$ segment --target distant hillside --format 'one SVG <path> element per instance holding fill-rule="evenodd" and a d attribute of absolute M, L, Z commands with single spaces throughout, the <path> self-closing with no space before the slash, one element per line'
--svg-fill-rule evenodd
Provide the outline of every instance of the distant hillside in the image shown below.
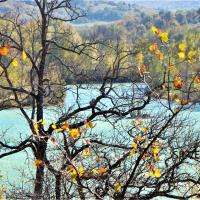
<path fill-rule="evenodd" d="M 145 15 L 148 17 L 158 13 L 162 10 L 167 11 L 173 11 L 174 13 L 178 10 L 189 10 L 193 9 L 198 10 L 200 7 L 200 1 L 194 0 L 188 1 L 190 0 L 72 0 L 73 5 L 79 8 L 85 13 L 85 17 L 83 17 L 73 22 L 78 25 L 84 25 L 86 24 L 90 26 L 94 24 L 103 24 L 118 21 L 122 19 L 127 16 L 135 15 L 139 18 Z M 7 2 L 1 4 L 0 11 L 1 13 L 12 12 L 18 9 L 21 14 L 24 10 L 32 12 L 34 8 L 35 4 L 35 0 L 10 0 Z M 184 23 L 189 20 L 185 19 L 178 19 L 178 21 L 184 21 L 180 23 Z M 61 11 L 57 14 L 63 16 L 63 12 Z M 163 21 L 158 21 L 157 24 L 165 24 L 161 22 Z M 174 16 L 177 18 L 182 18 L 179 13 L 179 16 Z M 146 21 L 150 21 L 147 18 Z M 163 20 L 162 18 L 158 20 Z M 199 21 L 195 19 L 193 20 Z"/>
<path fill-rule="evenodd" d="M 5 13 L 9 12 L 14 13 L 12 12 L 19 11 L 17 12 L 23 13 L 23 17 L 24 15 L 24 10 L 29 13 L 33 11 L 35 6 L 35 4 L 33 0 L 8 0 L 7 2 L 1 3 L 0 9 L 0 13 L 4 14 Z"/>
<path fill-rule="evenodd" d="M 175 10 L 173 11 L 179 10 L 183 10 L 196 9 L 200 8 L 200 1 L 198 0 L 134 0 L 134 2 L 138 5 L 148 8 L 151 8 L 159 10 Z"/>
<path fill-rule="evenodd" d="M 79 23 L 84 23 L 103 22 L 109 22 L 116 21 L 121 19 L 130 12 L 135 12 L 135 9 L 139 7 L 132 3 L 130 3 L 129 1 L 125 1 L 99 0 L 75 0 L 74 3 L 82 8 L 86 14 L 86 17 L 84 17 L 78 20 L 76 23 L 81 24 Z"/>
<path fill-rule="evenodd" d="M 116 21 L 121 19 L 130 12 L 137 12 L 137 10 L 146 10 L 140 6 L 133 4 L 133 1 L 115 0 L 71 0 L 72 4 L 78 8 L 82 8 L 81 9 L 85 15 L 86 16 L 79 19 L 75 21 L 76 24 L 94 23 L 98 22 L 100 23 L 111 22 Z M 1 13 L 12 12 L 18 9 L 19 11 L 23 10 L 30 11 L 34 8 L 35 4 L 34 0 L 9 0 L 8 2 L 1 4 L 0 11 Z M 57 14 L 59 15 L 63 15 L 62 11 L 61 11 Z"/>

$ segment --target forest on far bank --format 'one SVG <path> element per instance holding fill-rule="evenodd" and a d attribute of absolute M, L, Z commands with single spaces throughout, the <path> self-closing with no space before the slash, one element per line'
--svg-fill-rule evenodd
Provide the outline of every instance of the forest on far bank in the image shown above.
<path fill-rule="evenodd" d="M 135 83 L 140 81 L 140 75 L 138 75 L 138 63 L 143 62 L 154 77 L 153 81 L 156 83 L 160 81 L 159 74 L 163 73 L 164 68 L 160 68 L 160 62 L 163 58 L 158 56 L 153 58 L 149 51 L 149 47 L 154 40 L 151 30 L 153 26 L 163 29 L 169 33 L 171 44 L 169 45 L 176 47 L 173 51 L 179 51 L 178 44 L 184 42 L 190 49 L 195 51 L 197 57 L 200 57 L 200 50 L 199 45 L 200 39 L 199 28 L 198 24 L 200 19 L 200 9 L 193 10 L 179 11 L 174 12 L 161 10 L 162 11 L 151 10 L 146 12 L 147 8 L 139 9 L 140 7 L 133 4 L 110 2 L 105 3 L 105 5 L 110 8 L 117 6 L 113 11 L 118 13 L 120 8 L 126 15 L 116 21 L 112 17 L 109 23 L 80 26 L 71 23 L 53 22 L 49 25 L 52 33 L 47 35 L 49 39 L 56 37 L 59 42 L 56 45 L 64 44 L 69 47 L 69 52 L 53 49 L 52 54 L 46 61 L 47 65 L 52 69 L 47 72 L 47 77 L 51 77 L 55 80 L 59 79 L 60 83 L 64 84 L 89 83 L 100 83 L 103 79 L 108 69 L 117 64 L 117 57 L 125 55 L 127 51 L 133 51 L 136 56 L 130 55 L 123 60 L 124 69 L 120 77 L 114 82 L 130 82 L 134 79 Z M 27 85 L 28 80 L 27 73 L 29 62 L 25 63 L 24 69 L 18 70 L 19 66 L 21 68 L 20 62 L 16 60 L 15 67 L 11 68 L 10 73 L 13 78 L 16 85 Z M 33 32 L 33 27 L 36 26 L 35 22 L 27 18 L 23 23 L 23 28 L 28 34 L 26 36 L 28 40 L 34 37 L 35 45 L 39 47 L 40 40 L 38 35 Z M 191 69 L 187 64 L 183 64 L 185 70 L 181 72 L 184 77 L 189 77 L 190 73 L 198 72 L 198 65 L 194 65 Z M 53 92 L 57 93 L 58 98 L 47 100 L 46 105 L 60 103 L 60 97 L 61 93 L 56 86 Z M 1 30 L 11 31 L 13 27 L 12 23 L 0 20 Z M 90 2 L 90 6 L 86 6 L 83 10 L 92 9 L 96 4 L 102 8 L 103 1 L 94 3 Z M 3 99 L 8 99 L 12 96 L 9 91 L 1 90 L 1 95 Z M 12 103 L 8 100 L 2 104 L 2 107 L 12 107 Z M 32 44 L 27 42 L 27 52 L 32 52 Z M 175 52 L 175 63 L 179 60 L 179 52 Z M 30 98 L 24 100 L 24 105 L 30 105 Z M 87 42 L 89 45 L 87 48 L 78 44 Z M 56 35 L 57 30 L 63 31 L 62 34 Z M 85 50 L 84 54 L 79 55 L 83 48 Z M 176 70 L 172 72 L 175 76 L 178 72 Z M 94 14 L 97 18 L 97 11 L 94 10 Z M 109 13 L 105 8 L 102 12 Z M 72 42 L 74 49 L 70 49 Z M 76 71 L 72 70 L 76 65 Z M 85 15 L 79 18 L 84 19 Z M 4 41 L 2 45 L 6 42 Z M 71 68 L 69 72 L 70 65 Z"/>

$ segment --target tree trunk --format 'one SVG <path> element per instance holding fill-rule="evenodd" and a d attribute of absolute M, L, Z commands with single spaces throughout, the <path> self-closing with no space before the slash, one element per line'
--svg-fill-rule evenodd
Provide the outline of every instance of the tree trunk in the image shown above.
<path fill-rule="evenodd" d="M 79 185 L 78 186 L 78 190 L 79 196 L 81 200 L 85 200 L 85 196 L 83 192 L 83 188 Z"/>
<path fill-rule="evenodd" d="M 56 181 L 55 190 L 56 196 L 56 200 L 60 200 L 61 198 L 61 175 L 57 175 L 56 177 L 55 175 Z"/>
<path fill-rule="evenodd" d="M 37 152 L 36 159 L 42 160 L 43 162 L 43 163 L 38 166 L 37 166 L 35 182 L 34 193 L 34 195 L 36 198 L 37 199 L 42 197 L 43 188 L 44 176 L 44 171 L 45 165 L 44 167 L 44 161 L 47 145 L 46 141 L 38 141 Z"/>
<path fill-rule="evenodd" d="M 37 199 L 41 198 L 43 189 L 44 172 L 44 165 L 41 165 L 37 167 L 35 182 L 34 194 L 35 198 L 36 199 Z"/>

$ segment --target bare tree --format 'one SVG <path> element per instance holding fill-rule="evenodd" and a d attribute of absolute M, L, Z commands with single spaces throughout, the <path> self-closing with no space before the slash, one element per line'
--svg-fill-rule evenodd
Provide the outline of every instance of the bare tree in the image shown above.
<path fill-rule="evenodd" d="M 154 81 L 147 68 L 147 64 L 141 52 L 145 46 L 140 47 L 136 44 L 127 49 L 118 40 L 112 43 L 100 41 L 94 39 L 88 40 L 73 38 L 75 34 L 66 22 L 72 22 L 85 14 L 69 0 L 57 1 L 35 0 L 37 10 L 32 13 L 28 13 L 30 20 L 24 20 L 18 15 L 4 15 L 1 19 L 2 25 L 0 29 L 1 45 L 0 53 L 1 55 L 0 64 L 2 68 L 0 88 L 6 92 L 1 107 L 7 107 L 7 102 L 21 111 L 29 126 L 32 134 L 15 146 L 0 140 L 1 148 L 4 152 L 0 154 L 0 158 L 8 156 L 30 148 L 35 158 L 36 171 L 33 195 L 28 193 L 28 196 L 34 199 L 103 199 L 107 197 L 114 199 L 150 199 L 163 196 L 174 199 L 186 199 L 199 196 L 199 189 L 200 181 L 198 172 L 194 167 L 199 165 L 199 133 L 194 131 L 191 122 L 187 120 L 180 114 L 189 108 L 190 94 L 194 92 L 192 86 L 197 75 L 194 75 L 188 87 L 183 87 L 183 82 L 180 75 L 173 79 L 169 67 L 171 63 L 167 42 L 162 40 L 159 44 L 164 47 L 169 60 L 163 60 L 161 52 L 154 54 L 160 58 L 163 71 L 158 80 Z M 49 126 L 45 125 L 45 106 L 62 102 L 65 94 L 72 98 L 71 102 L 67 102 L 67 106 Z M 19 74 L 22 79 L 15 81 L 9 70 L 18 63 L 23 66 Z M 178 107 L 171 94 L 174 90 L 185 94 L 186 99 L 179 99 Z M 100 84 L 92 84 L 91 76 L 100 69 Z M 68 84 L 64 72 L 70 74 L 72 80 L 86 80 L 83 83 Z M 108 52 L 112 52 L 111 64 L 107 66 L 105 60 Z M 127 118 L 139 111 L 145 112 L 132 120 Z M 76 63 L 70 56 L 64 57 L 65 52 L 77 57 Z M 194 168 L 192 172 L 184 168 L 189 166 Z M 30 106 L 31 110 L 30 115 L 25 106 Z M 127 83 L 119 84 L 120 80 L 126 80 Z M 153 104 L 150 110 L 146 109 Z M 87 69 L 87 64 L 92 67 Z M 130 76 L 131 72 L 135 76 Z"/>

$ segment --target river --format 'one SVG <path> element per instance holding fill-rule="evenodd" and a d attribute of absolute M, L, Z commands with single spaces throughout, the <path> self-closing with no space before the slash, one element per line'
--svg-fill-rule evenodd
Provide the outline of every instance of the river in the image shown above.
<path fill-rule="evenodd" d="M 3 175 L 3 183 L 6 183 L 8 179 L 13 184 L 20 184 L 23 182 L 20 178 L 25 168 L 26 177 L 34 175 L 34 170 L 32 166 L 33 159 L 29 150 L 26 152 L 22 152 L 0 159 L 0 174 Z M 20 139 L 18 138 L 24 138 L 28 137 L 31 133 L 25 120 L 21 113 L 18 109 L 9 109 L 7 110 L 0 111 L 0 132 L 1 138 L 3 137 L 7 138 L 10 142 L 10 144 L 14 143 Z M 71 87 L 66 95 L 65 102 L 63 107 L 50 106 L 45 109 L 45 120 L 50 123 L 54 121 L 58 118 L 59 114 L 65 110 L 77 106 L 77 105 L 73 103 L 77 100 L 76 96 L 74 92 L 76 88 Z M 87 105 L 95 96 L 99 94 L 98 88 L 89 89 L 86 87 L 79 91 L 79 103 L 82 105 Z M 200 106 L 196 106 L 193 110 L 187 110 L 182 113 L 193 121 L 195 120 L 197 124 L 193 127 L 197 130 L 200 126 Z M 145 110 L 148 113 L 154 113 L 163 111 L 165 108 L 161 104 L 167 105 L 165 100 L 160 101 L 153 101 L 149 104 Z M 99 132 L 108 129 L 105 134 L 112 134 L 112 129 L 107 122 L 102 124 L 98 128 L 98 122 L 96 128 L 97 128 Z M 126 87 L 126 84 L 117 84 L 116 87 L 118 91 L 123 92 Z M 132 119 L 130 117 L 125 120 L 127 124 L 131 123 Z M 105 106 L 109 106 L 109 102 L 101 102 Z M 31 113 L 27 107 L 26 112 Z M 88 113 L 84 113 L 85 117 Z M 27 168 L 30 169 L 27 172 Z"/>

